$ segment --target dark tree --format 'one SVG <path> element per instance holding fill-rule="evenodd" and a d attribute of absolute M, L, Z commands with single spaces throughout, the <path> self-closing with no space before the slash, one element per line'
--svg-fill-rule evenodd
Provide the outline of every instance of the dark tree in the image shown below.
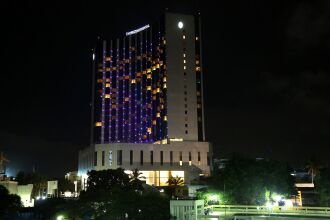
<path fill-rule="evenodd" d="M 318 200 L 319 205 L 329 207 L 330 205 L 330 168 L 327 168 L 320 171 L 320 175 L 317 176 L 316 181 L 316 188 Z"/>
<path fill-rule="evenodd" d="M 16 195 L 13 195 L 9 194 L 9 192 L 4 186 L 0 185 L 0 219 L 15 219 L 18 214 L 20 209 L 22 206 L 20 197 Z"/>

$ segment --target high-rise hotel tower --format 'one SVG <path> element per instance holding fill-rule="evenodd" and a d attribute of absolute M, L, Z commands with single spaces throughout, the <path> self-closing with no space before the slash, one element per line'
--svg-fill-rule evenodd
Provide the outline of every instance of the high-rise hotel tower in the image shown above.
<path fill-rule="evenodd" d="M 113 169 L 121 167 L 128 171 L 137 168 L 144 174 L 147 183 L 156 186 L 165 185 L 170 176 L 181 176 L 187 183 L 201 175 L 210 175 L 211 146 L 205 140 L 203 102 L 203 92 L 200 20 L 199 16 L 170 13 L 165 13 L 159 21 L 153 24 L 149 24 L 127 32 L 117 39 L 107 41 L 100 39 L 93 51 L 93 80 L 92 113 L 91 146 L 79 152 L 79 174 L 86 177 L 86 172 L 90 170 Z"/>

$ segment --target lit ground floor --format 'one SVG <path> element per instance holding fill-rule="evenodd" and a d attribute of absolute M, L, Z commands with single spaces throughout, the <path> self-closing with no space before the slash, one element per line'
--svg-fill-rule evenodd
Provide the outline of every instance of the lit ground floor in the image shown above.
<path fill-rule="evenodd" d="M 208 142 L 181 141 L 179 142 L 173 142 L 169 144 L 132 144 L 122 143 L 98 144 L 84 149 L 79 152 L 78 169 L 78 174 L 82 179 L 82 187 L 84 188 L 86 182 L 88 170 L 99 170 L 123 168 L 128 173 L 135 169 L 139 170 L 145 178 L 147 184 L 155 186 L 165 186 L 170 177 L 180 177 L 188 184 L 201 176 L 206 176 L 210 175 L 211 169 L 212 148 Z"/>

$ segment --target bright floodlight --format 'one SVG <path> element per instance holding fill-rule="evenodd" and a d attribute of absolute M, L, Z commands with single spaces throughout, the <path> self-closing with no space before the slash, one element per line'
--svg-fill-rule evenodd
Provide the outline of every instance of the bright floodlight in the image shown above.
<path fill-rule="evenodd" d="M 178 24 L 178 26 L 181 30 L 183 27 L 183 22 L 179 21 Z"/>

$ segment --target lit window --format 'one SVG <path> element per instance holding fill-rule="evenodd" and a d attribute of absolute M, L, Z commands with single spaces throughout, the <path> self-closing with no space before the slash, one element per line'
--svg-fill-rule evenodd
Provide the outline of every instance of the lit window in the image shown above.
<path fill-rule="evenodd" d="M 109 88 L 110 87 L 110 83 L 106 83 L 105 87 Z"/>
<path fill-rule="evenodd" d="M 164 121 L 167 121 L 167 116 L 164 116 Z"/>
<path fill-rule="evenodd" d="M 147 70 L 147 73 L 150 73 L 151 71 L 151 69 L 149 67 Z"/>
<path fill-rule="evenodd" d="M 97 83 L 102 83 L 103 81 L 103 79 L 97 79 Z"/>
<path fill-rule="evenodd" d="M 184 52 L 183 57 L 186 57 L 186 54 Z"/>
<path fill-rule="evenodd" d="M 113 157 L 111 156 L 113 156 L 112 151 L 111 149 L 109 152 L 109 165 L 111 166 L 113 161 Z"/>
<path fill-rule="evenodd" d="M 105 94 L 105 98 L 110 98 L 110 94 Z"/>
<path fill-rule="evenodd" d="M 163 44 L 165 45 L 166 44 L 166 40 L 163 40 Z"/>
<path fill-rule="evenodd" d="M 200 67 L 196 67 L 196 71 L 200 71 Z"/>
<path fill-rule="evenodd" d="M 196 65 L 199 65 L 200 62 L 198 61 L 200 60 L 196 60 Z"/>
<path fill-rule="evenodd" d="M 110 71 L 110 68 L 108 67 L 107 66 L 106 71 Z"/>
<path fill-rule="evenodd" d="M 147 77 L 147 79 L 150 79 L 151 78 L 151 74 L 148 74 Z"/>
<path fill-rule="evenodd" d="M 196 36 L 196 40 L 199 40 L 198 36 L 197 38 Z"/>
<path fill-rule="evenodd" d="M 150 135 L 152 131 L 152 129 L 150 127 L 147 129 L 147 131 Z"/>
<path fill-rule="evenodd" d="M 165 81 L 167 80 L 165 76 L 163 79 L 163 82 L 167 82 Z"/>
<path fill-rule="evenodd" d="M 155 117 L 160 117 L 160 113 L 158 112 L 157 111 L 157 116 Z"/>
<path fill-rule="evenodd" d="M 131 81 L 131 84 L 135 84 L 136 82 L 135 78 L 134 80 L 133 78 Z"/>
<path fill-rule="evenodd" d="M 153 125 L 156 125 L 156 120 L 153 120 Z"/>
<path fill-rule="evenodd" d="M 157 88 L 156 92 L 157 91 L 158 94 L 160 92 L 160 88 Z"/>
<path fill-rule="evenodd" d="M 111 57 L 106 57 L 106 61 L 110 61 L 111 59 Z"/>
<path fill-rule="evenodd" d="M 151 86 L 147 86 L 147 90 L 151 91 L 149 90 L 151 90 Z"/>
<path fill-rule="evenodd" d="M 186 63 L 186 60 L 183 60 L 183 63 Z"/>
<path fill-rule="evenodd" d="M 164 83 L 163 88 L 167 88 L 166 83 Z"/>
<path fill-rule="evenodd" d="M 106 82 L 110 82 L 110 78 L 106 78 Z"/>
<path fill-rule="evenodd" d="M 184 40 L 186 38 L 184 34 L 183 37 Z"/>
<path fill-rule="evenodd" d="M 184 66 L 184 70 L 186 70 L 186 66 Z M 197 68 L 196 67 L 196 69 L 197 69 Z"/>
<path fill-rule="evenodd" d="M 95 126 L 99 127 L 102 126 L 102 122 L 97 122 L 96 121 Z"/>
<path fill-rule="evenodd" d="M 128 103 L 129 99 L 128 97 L 127 97 L 125 97 L 125 101 L 127 101 Z"/>
<path fill-rule="evenodd" d="M 156 68 L 160 68 L 160 64 L 156 64 Z"/>

